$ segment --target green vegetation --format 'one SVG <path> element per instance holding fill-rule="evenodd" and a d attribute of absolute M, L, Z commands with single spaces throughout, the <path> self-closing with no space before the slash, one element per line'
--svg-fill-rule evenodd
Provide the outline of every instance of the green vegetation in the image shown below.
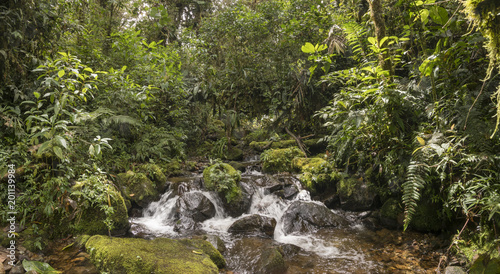
<path fill-rule="evenodd" d="M 27 1 L 5 0 L 0 5 L 0 190 L 2 222 L 7 219 L 9 169 L 15 177 L 17 220 L 27 230 L 33 249 L 43 249 L 44 240 L 67 236 L 69 227 L 88 233 L 118 232 L 125 229 L 123 204 L 133 201 L 144 206 L 165 190 L 167 177 L 201 169 L 197 162 L 212 158 L 239 160 L 259 151 L 265 172 L 301 172 L 300 178 L 309 190 L 317 192 L 332 186 L 349 197 L 357 184 L 347 178 L 362 178 L 383 201 L 392 198 L 402 202 L 405 229 L 425 224 L 420 230 L 442 231 L 450 223 L 462 222 L 465 230 L 487 229 L 494 234 L 500 221 L 500 170 L 498 122 L 500 118 L 500 50 L 499 3 L 494 0 L 415 1 L 393 0 L 282 0 L 250 1 L 243 0 L 199 1 L 133 0 L 70 1 L 54 0 Z M 241 195 L 236 174 L 220 162 L 204 171 L 206 187 L 223 193 L 227 201 L 237 200 Z M 92 225 L 86 223 L 91 215 L 100 216 Z M 456 252 L 468 247 L 460 245 Z"/>
<path fill-rule="evenodd" d="M 241 179 L 241 175 L 240 171 L 235 170 L 231 165 L 224 163 L 220 162 L 216 162 L 216 163 L 206 168 L 203 172 L 203 176 L 205 187 L 209 190 L 215 191 L 221 193 L 225 198 L 228 204 L 229 203 L 235 202 L 240 200 L 242 195 L 239 183 Z"/>

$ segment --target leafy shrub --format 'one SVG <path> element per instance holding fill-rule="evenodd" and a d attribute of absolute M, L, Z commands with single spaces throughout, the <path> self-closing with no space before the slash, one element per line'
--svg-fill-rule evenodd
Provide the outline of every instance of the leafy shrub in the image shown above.
<path fill-rule="evenodd" d="M 269 172 L 284 172 L 293 170 L 292 165 L 292 160 L 296 157 L 305 157 L 304 153 L 297 147 L 289 147 L 291 148 L 277 149 L 270 149 L 263 152 L 260 157 L 264 171 Z"/>

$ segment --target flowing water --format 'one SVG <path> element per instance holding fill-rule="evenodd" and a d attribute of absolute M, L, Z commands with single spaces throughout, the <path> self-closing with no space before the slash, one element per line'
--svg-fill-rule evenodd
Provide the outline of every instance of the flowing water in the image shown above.
<path fill-rule="evenodd" d="M 439 253 L 414 249 L 415 244 L 431 246 L 437 240 L 427 235 L 386 230 L 374 231 L 367 229 L 358 221 L 360 213 L 333 211 L 351 221 L 349 227 L 321 229 L 305 234 L 292 233 L 287 235 L 283 230 L 282 215 L 293 201 L 300 200 L 313 202 L 308 192 L 300 189 L 300 182 L 291 176 L 287 178 L 301 191 L 291 200 L 283 199 L 269 192 L 265 174 L 250 169 L 242 174 L 242 180 L 253 188 L 251 206 L 247 213 L 235 218 L 231 217 L 225 212 L 220 199 L 215 192 L 204 191 L 198 187 L 180 188 L 184 191 L 200 192 L 215 205 L 216 213 L 214 217 L 200 223 L 194 231 L 180 233 L 175 230 L 175 205 L 179 197 L 172 189 L 164 193 L 159 201 L 151 203 L 143 212 L 143 217 L 131 218 L 131 232 L 134 237 L 152 238 L 157 237 L 184 238 L 194 234 L 218 236 L 224 242 L 226 250 L 223 254 L 228 264 L 227 269 L 236 273 L 253 273 L 263 247 L 270 246 L 281 246 L 287 248 L 299 246 L 285 258 L 289 273 L 430 273 L 437 264 Z M 268 238 L 234 235 L 228 232 L 228 228 L 237 220 L 253 214 L 258 214 L 273 218 L 277 221 L 273 238 Z M 182 179 L 184 186 L 196 185 L 195 181 L 200 180 L 199 175 Z"/>

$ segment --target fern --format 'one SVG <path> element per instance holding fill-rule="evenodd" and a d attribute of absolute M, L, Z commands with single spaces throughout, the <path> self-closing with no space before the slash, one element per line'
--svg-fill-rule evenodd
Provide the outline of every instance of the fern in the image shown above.
<path fill-rule="evenodd" d="M 408 167 L 408 169 L 404 184 L 402 185 L 403 189 L 403 196 L 402 198 L 405 205 L 405 209 L 404 230 L 406 230 L 412 218 L 416 211 L 417 203 L 420 199 L 421 195 L 421 191 L 424 187 L 429 174 L 429 167 L 425 164 L 418 161 L 411 161 Z"/>

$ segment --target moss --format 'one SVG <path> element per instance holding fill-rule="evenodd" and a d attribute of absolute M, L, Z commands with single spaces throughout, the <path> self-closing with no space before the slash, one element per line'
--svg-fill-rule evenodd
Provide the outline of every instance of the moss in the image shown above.
<path fill-rule="evenodd" d="M 244 138 L 245 143 L 248 144 L 254 142 L 262 142 L 269 138 L 270 136 L 269 132 L 263 129 L 258 129 L 246 135 Z"/>
<path fill-rule="evenodd" d="M 159 166 L 155 164 L 144 164 L 139 166 L 138 166 L 135 171 L 137 172 L 144 173 L 147 177 L 149 179 L 157 186 L 162 184 L 166 182 L 167 178 Z"/>
<path fill-rule="evenodd" d="M 224 163 L 217 163 L 206 168 L 203 172 L 203 176 L 205 187 L 209 190 L 216 191 L 224 195 L 228 203 L 231 203 L 240 200 L 242 193 L 238 183 L 241 181 L 241 173 L 233 168 L 231 165 Z"/>
<path fill-rule="evenodd" d="M 96 181 L 91 179 L 92 177 L 90 179 L 79 182 L 72 187 L 73 192 L 71 195 L 78 201 L 78 206 L 81 210 L 74 220 L 72 226 L 75 233 L 82 234 L 88 234 L 92 235 L 99 234 L 108 234 L 108 229 L 104 222 L 106 219 L 106 214 L 95 201 L 89 205 L 89 201 L 85 201 L 78 193 L 84 191 L 84 187 L 91 191 L 96 189 Z M 104 183 L 109 185 L 107 188 L 107 195 L 108 193 L 106 204 L 110 202 L 114 212 L 111 216 L 111 220 L 113 224 L 113 229 L 110 233 L 120 235 L 126 233 L 129 227 L 127 208 L 124 199 L 120 193 L 109 181 L 105 180 Z"/>
<path fill-rule="evenodd" d="M 243 160 L 243 151 L 240 149 L 236 147 L 231 147 L 231 149 L 227 151 L 227 152 L 224 158 L 227 160 L 237 161 L 242 160 Z"/>
<path fill-rule="evenodd" d="M 167 177 L 180 175 L 183 173 L 182 164 L 181 166 L 181 161 L 177 160 L 174 159 L 169 162 L 162 165 L 161 166 L 163 172 Z"/>
<path fill-rule="evenodd" d="M 323 191 L 329 187 L 335 186 L 336 181 L 338 181 L 337 176 L 333 177 L 331 176 L 332 172 L 332 165 L 325 160 L 321 158 L 305 158 L 297 157 L 292 160 L 292 166 L 295 171 L 302 172 L 299 176 L 299 180 L 301 181 L 304 187 L 314 195 L 318 192 Z"/>
<path fill-rule="evenodd" d="M 187 246 L 191 246 L 201 250 L 210 257 L 210 258 L 219 269 L 225 267 L 226 265 L 226 261 L 220 252 L 209 242 L 205 240 L 199 239 L 193 239 L 189 240 L 185 239 L 180 241 Z"/>
<path fill-rule="evenodd" d="M 268 248 L 263 250 L 259 260 L 257 263 L 258 265 L 258 273 L 285 273 L 287 269 L 285 262 L 281 253 L 280 253 L 278 248 Z"/>
<path fill-rule="evenodd" d="M 297 147 L 290 147 L 292 148 L 276 149 L 271 149 L 267 150 L 262 153 L 260 158 L 262 162 L 262 167 L 265 172 L 284 172 L 289 171 L 289 172 L 293 171 L 292 160 L 296 157 L 305 157 L 304 153 Z"/>
<path fill-rule="evenodd" d="M 389 198 L 383 205 L 380 210 L 380 212 L 381 216 L 392 220 L 397 220 L 399 215 L 403 212 L 403 210 L 400 203 L 397 199 L 393 198 Z"/>
<path fill-rule="evenodd" d="M 46 230 L 40 229 L 36 229 L 32 226 L 31 226 L 20 233 L 21 238 L 25 240 L 23 242 L 22 244 L 24 247 L 32 252 L 37 252 L 44 249 L 48 246 L 49 242 L 49 236 Z"/>
<path fill-rule="evenodd" d="M 75 242 L 78 246 L 83 247 L 84 247 L 87 242 L 92 236 L 84 234 L 82 235 L 80 235 L 76 237 Z"/>
<path fill-rule="evenodd" d="M 354 178 L 343 178 L 340 182 L 338 188 L 338 193 L 346 197 L 351 197 L 354 193 L 358 185 L 358 180 L 357 180 Z"/>
<path fill-rule="evenodd" d="M 154 183 L 143 173 L 135 173 L 132 171 L 127 171 L 126 173 L 122 173 L 118 174 L 118 181 L 119 187 L 124 197 L 131 200 L 135 202 L 140 206 L 144 207 L 152 201 L 158 198 L 159 194 Z"/>
<path fill-rule="evenodd" d="M 93 236 L 86 242 L 85 247 L 91 258 L 91 260 L 100 271 L 104 271 L 112 273 L 214 273 L 218 273 L 218 268 L 206 253 L 201 249 L 196 247 L 195 243 L 163 238 L 157 238 L 152 240 L 148 240 L 135 238 L 112 238 L 101 236 Z"/>

